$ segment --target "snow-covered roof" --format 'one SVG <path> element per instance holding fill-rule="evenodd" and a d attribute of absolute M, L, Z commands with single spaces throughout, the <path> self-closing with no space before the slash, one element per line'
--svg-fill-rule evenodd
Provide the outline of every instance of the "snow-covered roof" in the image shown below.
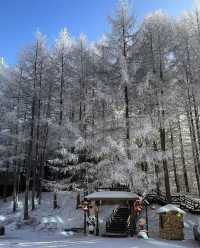
<path fill-rule="evenodd" d="M 139 197 L 137 194 L 131 192 L 119 191 L 101 191 L 99 192 L 95 192 L 85 197 L 89 200 L 131 200 L 135 199 Z"/>
<path fill-rule="evenodd" d="M 155 212 L 160 213 L 164 213 L 173 212 L 177 212 L 183 214 L 185 214 L 185 212 L 176 206 L 172 204 L 167 204 L 169 205 L 166 205 L 156 210 L 158 211 Z"/>

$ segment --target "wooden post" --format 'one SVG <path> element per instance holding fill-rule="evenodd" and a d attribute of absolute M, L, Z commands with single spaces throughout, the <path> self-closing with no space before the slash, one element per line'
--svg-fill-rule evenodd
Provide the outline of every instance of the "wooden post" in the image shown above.
<path fill-rule="evenodd" d="M 146 221 L 146 225 L 147 235 L 148 233 L 148 205 L 146 205 L 145 208 L 145 213 Z"/>
<path fill-rule="evenodd" d="M 87 233 L 86 226 L 86 211 L 84 209 L 84 235 L 88 234 Z"/>
<path fill-rule="evenodd" d="M 53 203 L 53 207 L 54 209 L 58 208 L 57 199 L 57 193 L 55 191 L 54 193 Z"/>
<path fill-rule="evenodd" d="M 80 205 L 80 192 L 77 193 L 76 202 L 76 209 L 78 209 Z"/>
<path fill-rule="evenodd" d="M 84 213 L 84 235 L 88 234 L 87 233 L 87 223 L 86 223 L 88 208 L 88 202 L 86 201 L 85 200 L 82 204 L 82 209 Z"/>
<path fill-rule="evenodd" d="M 99 236 L 99 218 L 98 209 L 98 205 L 99 205 L 97 201 L 96 204 L 96 208 L 95 212 L 96 222 L 96 236 Z"/>

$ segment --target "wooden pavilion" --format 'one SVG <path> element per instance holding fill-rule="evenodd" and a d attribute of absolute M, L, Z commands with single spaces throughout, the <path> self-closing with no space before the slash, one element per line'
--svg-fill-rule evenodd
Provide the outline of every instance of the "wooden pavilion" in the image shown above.
<path fill-rule="evenodd" d="M 126 191 L 98 191 L 100 192 L 95 192 L 88 195 L 85 198 L 87 201 L 92 202 L 96 209 L 95 213 L 96 221 L 96 235 L 99 235 L 99 210 L 100 206 L 116 205 L 118 206 L 111 214 L 107 220 L 105 225 L 105 232 L 101 234 L 105 236 L 127 236 L 128 232 L 128 228 L 127 223 L 132 208 L 135 201 L 139 199 L 138 195 L 134 193 Z"/>

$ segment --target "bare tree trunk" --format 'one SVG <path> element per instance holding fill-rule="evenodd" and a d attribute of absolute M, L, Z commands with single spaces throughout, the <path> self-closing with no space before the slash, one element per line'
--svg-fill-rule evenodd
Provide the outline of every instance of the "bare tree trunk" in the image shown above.
<path fill-rule="evenodd" d="M 3 198 L 4 202 L 7 202 L 8 186 L 8 184 L 7 180 L 4 181 L 3 194 Z M 9 168 L 9 163 L 7 160 L 6 173 L 6 178 L 10 177 L 9 176 L 8 170 Z"/>
<path fill-rule="evenodd" d="M 155 166 L 155 170 L 156 180 L 156 190 L 158 195 L 160 195 L 160 189 L 159 174 L 159 166 L 156 162 Z"/>
<path fill-rule="evenodd" d="M 182 136 L 181 129 L 180 120 L 178 116 L 177 121 L 179 133 L 179 141 L 181 154 L 181 158 L 183 167 L 183 171 L 184 179 L 185 184 L 186 192 L 190 192 L 189 188 L 189 184 L 188 180 L 187 171 L 185 160 L 184 150 Z"/>
<path fill-rule="evenodd" d="M 171 193 L 169 177 L 168 165 L 165 152 L 166 152 L 166 134 L 164 121 L 165 119 L 165 112 L 163 106 L 162 107 L 160 118 L 160 126 L 159 130 L 160 136 L 160 140 L 162 156 L 163 169 L 164 173 L 164 179 L 165 187 L 166 197 L 169 202 L 171 201 Z M 163 99 L 163 91 L 161 88 L 161 96 Z M 161 73 L 160 78 L 161 76 L 161 80 L 163 80 L 162 75 Z"/>
<path fill-rule="evenodd" d="M 39 45 L 37 40 L 37 42 L 35 54 L 34 70 L 33 89 L 33 94 L 31 112 L 31 123 L 30 138 L 29 145 L 28 158 L 26 172 L 26 186 L 25 190 L 24 207 L 24 218 L 26 221 L 29 217 L 28 209 L 29 191 L 30 182 L 31 168 L 34 173 L 35 167 L 35 160 L 33 163 L 34 157 L 34 141 L 35 123 L 36 107 L 37 95 L 36 91 L 37 73 L 37 69 L 38 51 Z M 34 201 L 32 201 L 32 208 L 34 208 Z"/>
<path fill-rule="evenodd" d="M 59 121 L 59 125 L 62 126 L 63 116 L 63 98 L 64 82 L 64 55 L 62 55 L 61 60 L 61 72 L 60 87 L 60 112 Z"/>
<path fill-rule="evenodd" d="M 27 220 L 29 218 L 28 209 L 29 190 L 30 181 L 31 169 L 33 165 L 33 147 L 34 143 L 33 140 L 34 136 L 35 122 L 35 97 L 34 95 L 32 105 L 32 112 L 31 129 L 30 140 L 29 144 L 28 161 L 26 172 L 26 185 L 25 194 L 24 211 L 24 219 Z M 31 203 L 34 204 L 34 201 Z M 33 170 L 34 172 L 34 167 Z M 34 94 L 35 95 L 35 92 Z M 32 207 L 33 209 L 33 206 Z"/>
<path fill-rule="evenodd" d="M 126 85 L 124 89 L 125 105 L 125 110 L 126 126 L 126 134 L 127 150 L 127 155 L 129 159 L 131 158 L 130 151 L 129 152 L 130 140 L 130 129 L 129 114 L 129 103 L 128 90 L 128 86 Z"/>
<path fill-rule="evenodd" d="M 195 129 L 193 117 L 192 103 L 191 101 L 193 100 L 193 104 L 196 108 L 197 106 L 196 105 L 192 87 L 193 77 L 191 68 L 190 53 L 189 46 L 187 43 L 187 50 L 186 48 L 187 56 L 187 66 L 185 69 L 186 76 L 187 80 L 187 92 L 188 102 L 189 114 L 191 125 L 192 134 L 194 142 L 195 152 L 196 153 L 197 165 L 198 172 L 200 175 L 200 166 L 199 153 L 197 141 Z M 199 122 L 198 118 L 198 113 L 197 108 L 196 110 L 197 120 L 197 127 Z M 198 134 L 197 132 L 197 136 L 198 138 Z M 199 130 L 196 131 L 199 132 Z M 192 97 L 192 100 L 191 99 Z"/>
<path fill-rule="evenodd" d="M 176 190 L 178 192 L 180 192 L 180 186 L 177 173 L 176 163 L 175 159 L 174 146 L 174 139 L 172 125 L 173 124 L 169 123 L 170 127 L 170 130 L 171 144 L 172 160 L 173 164 L 174 178 L 175 178 Z"/>
<path fill-rule="evenodd" d="M 129 82 L 126 82 L 126 85 L 124 87 L 124 95 L 125 107 L 125 111 L 126 127 L 126 134 L 127 150 L 127 155 L 130 160 L 131 158 L 131 157 L 129 149 L 130 145 L 130 127 L 129 110 L 129 103 L 128 88 L 127 83 Z M 126 63 L 127 61 L 127 45 L 125 33 L 125 23 L 123 23 L 123 28 L 122 26 L 123 32 L 123 55 Z"/>
<path fill-rule="evenodd" d="M 102 105 L 102 113 L 103 125 L 102 129 L 104 130 L 102 130 L 103 134 L 103 144 L 105 144 L 105 102 L 103 102 Z"/>
<path fill-rule="evenodd" d="M 33 177 L 32 194 L 32 210 L 36 209 L 35 208 L 34 200 L 35 200 L 36 191 L 36 187 L 38 187 L 39 182 L 37 181 L 41 179 L 40 178 L 39 172 L 41 171 L 40 168 L 40 161 L 41 145 L 40 128 L 41 128 L 40 124 L 41 120 L 41 99 L 42 81 L 42 72 L 43 66 L 41 61 L 40 67 L 40 71 L 39 86 L 39 92 L 37 102 L 38 100 L 37 107 L 38 105 L 37 114 L 37 118 L 36 135 L 36 150 L 35 154 L 36 160 L 35 159 L 36 164 L 35 169 L 33 173 Z"/>
<path fill-rule="evenodd" d="M 192 151 L 194 164 L 195 172 L 196 179 L 198 192 L 198 193 L 200 197 L 200 181 L 199 177 L 198 164 L 197 158 L 195 152 L 194 138 L 192 128 L 191 121 L 190 117 L 189 110 L 186 110 L 187 114 L 188 123 L 190 134 L 191 143 L 192 147 Z"/>
<path fill-rule="evenodd" d="M 61 70 L 60 87 L 60 105 L 59 122 L 59 126 L 62 127 L 63 123 L 63 99 L 64 83 L 64 54 L 62 54 L 61 61 Z M 54 192 L 53 207 L 54 209 L 58 208 L 58 204 L 57 199 L 58 201 L 57 194 L 57 190 L 56 188 Z M 58 170 L 54 173 L 56 173 L 56 185 L 58 180 L 58 175 L 59 171 Z M 59 145 L 60 147 L 60 144 Z"/>
<path fill-rule="evenodd" d="M 19 176 L 19 166 L 17 157 L 18 153 L 19 137 L 19 127 L 20 109 L 20 91 L 22 76 L 22 68 L 20 71 L 20 76 L 18 86 L 17 106 L 17 121 L 15 129 L 16 140 L 15 143 L 15 151 L 14 168 L 14 175 L 13 192 L 13 212 L 16 212 L 17 208 L 17 188 Z"/>
<path fill-rule="evenodd" d="M 198 147 L 200 152 L 200 135 L 199 120 L 199 115 L 198 108 L 195 97 L 193 92 L 193 88 L 192 90 L 192 98 L 194 110 L 195 118 L 196 130 L 198 142 Z"/>
<path fill-rule="evenodd" d="M 95 128 L 95 98 L 94 100 L 95 96 L 95 93 L 93 88 L 92 93 L 92 146 L 94 146 L 95 140 L 94 142 Z"/>
<path fill-rule="evenodd" d="M 198 173 L 200 174 L 200 165 L 199 154 L 197 142 L 196 136 L 194 123 L 191 104 L 191 99 L 190 95 L 189 88 L 187 89 L 188 103 L 187 110 L 188 112 L 191 125 L 191 128 L 194 147 L 196 156 L 197 164 Z"/>
<path fill-rule="evenodd" d="M 81 90 L 82 86 L 81 81 L 80 79 L 80 94 L 79 99 L 80 97 L 79 108 L 79 120 L 81 124 L 82 118 L 82 95 Z"/>
<path fill-rule="evenodd" d="M 159 167 L 158 163 L 155 162 L 155 169 L 156 183 L 156 189 L 158 196 L 160 193 L 160 187 L 159 172 Z M 155 142 L 154 140 L 153 145 L 154 152 L 157 152 L 158 150 L 156 140 Z"/>
<path fill-rule="evenodd" d="M 39 180 L 38 193 L 37 192 L 38 196 L 39 204 L 41 204 L 42 194 L 42 182 L 44 171 L 44 166 L 46 159 L 46 150 L 48 138 L 48 133 L 49 129 L 48 120 L 50 118 L 51 112 L 51 108 L 52 90 L 52 83 L 51 81 L 49 85 L 48 96 L 48 100 L 46 114 L 46 122 L 43 128 L 43 134 L 42 138 L 41 143 L 42 150 L 40 156 L 39 176 Z"/>
<path fill-rule="evenodd" d="M 161 152 L 162 150 L 163 161 L 164 179 L 165 185 L 166 197 L 168 201 L 171 201 L 171 191 L 170 187 L 169 174 L 167 160 L 165 156 L 166 148 L 166 142 L 165 117 L 165 112 L 163 100 L 164 96 L 163 84 L 164 80 L 163 67 L 163 59 L 160 42 L 160 36 L 161 34 L 159 32 L 158 36 L 159 48 L 158 46 L 159 54 L 159 76 L 161 84 L 160 86 L 161 90 L 161 101 L 160 108 L 161 106 L 161 111 L 159 111 L 160 117 L 160 131 L 159 129 L 160 134 Z"/>
<path fill-rule="evenodd" d="M 18 160 L 15 158 L 14 162 L 14 174 L 13 189 L 13 212 L 16 212 L 17 208 L 17 201 L 18 189 L 17 189 L 19 178 L 19 167 Z M 16 157 L 18 153 L 18 141 L 16 142 L 15 151 L 15 156 Z M 17 131 L 16 132 L 18 137 L 18 126 L 17 128 Z"/>
<path fill-rule="evenodd" d="M 18 176 L 18 165 L 16 161 L 15 160 L 14 171 L 14 175 L 13 190 L 13 212 L 16 212 L 17 208 L 17 192 Z"/>
<path fill-rule="evenodd" d="M 165 150 L 166 152 L 165 143 L 165 130 L 164 128 L 160 128 L 160 136 L 161 146 L 161 150 L 163 153 L 163 157 L 162 162 L 163 162 L 164 178 L 165 185 L 166 197 L 169 202 L 171 199 L 171 194 L 169 178 L 168 166 L 167 161 L 165 157 Z"/>

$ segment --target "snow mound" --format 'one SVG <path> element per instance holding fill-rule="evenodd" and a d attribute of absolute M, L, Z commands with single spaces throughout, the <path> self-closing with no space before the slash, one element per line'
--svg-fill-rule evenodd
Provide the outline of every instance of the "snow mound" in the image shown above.
<path fill-rule="evenodd" d="M 157 209 L 156 213 L 159 213 L 157 214 L 161 213 L 176 212 L 180 213 L 181 214 L 185 214 L 185 211 L 184 211 L 176 206 L 172 204 L 167 204 L 169 205 L 166 205 L 158 209 Z"/>

